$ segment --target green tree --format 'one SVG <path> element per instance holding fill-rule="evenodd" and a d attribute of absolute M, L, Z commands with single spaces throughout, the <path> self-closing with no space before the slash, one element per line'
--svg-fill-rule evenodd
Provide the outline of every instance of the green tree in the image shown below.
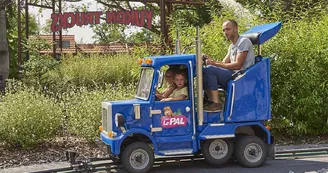
<path fill-rule="evenodd" d="M 9 47 L 10 65 L 9 78 L 17 78 L 19 73 L 18 64 L 18 58 L 17 60 L 18 54 L 18 30 L 17 9 L 17 4 L 13 3 L 6 8 L 7 23 L 7 30 L 6 28 L 7 34 L 7 38 Z M 38 25 L 34 16 L 29 15 L 29 34 L 30 36 L 35 35 L 38 33 Z M 25 21 L 24 15 L 22 15 L 21 21 Z M 22 39 L 23 42 L 26 46 L 27 40 Z M 25 38 L 25 34 L 24 31 L 22 34 L 22 38 Z M 23 29 L 26 26 L 22 26 Z M 25 46 L 23 49 L 26 50 Z"/>
<path fill-rule="evenodd" d="M 158 43 L 160 38 L 159 37 L 159 36 L 150 31 L 146 29 L 142 28 L 140 32 L 135 32 L 131 34 L 131 35 L 127 37 L 127 42 L 130 43 L 144 43 L 146 42 L 151 43 L 149 42 L 154 43 L 154 42 Z"/>
<path fill-rule="evenodd" d="M 206 24 L 210 23 L 213 19 L 214 16 L 218 16 L 222 14 L 221 13 L 222 6 L 218 0 L 208 0 L 205 5 L 184 6 L 175 6 L 175 7 L 180 10 L 175 10 L 171 16 L 170 17 L 170 22 L 172 25 L 185 26 L 199 26 L 201 27 Z"/>
<path fill-rule="evenodd" d="M 323 14 L 327 13 L 328 7 L 328 1 L 324 0 L 236 0 L 245 6 L 247 6 L 255 12 L 256 12 L 261 16 L 268 19 L 281 20 L 285 20 L 285 21 L 293 19 L 297 19 L 298 20 L 303 19 L 307 19 L 319 17 Z"/>
<path fill-rule="evenodd" d="M 93 30 L 95 34 L 93 37 L 96 41 L 95 42 L 99 44 L 104 44 L 117 41 L 126 42 L 127 37 L 125 33 L 126 26 L 121 25 L 117 24 L 113 24 L 109 25 L 105 23 L 101 23 L 103 24 L 100 24 L 92 26 Z"/>

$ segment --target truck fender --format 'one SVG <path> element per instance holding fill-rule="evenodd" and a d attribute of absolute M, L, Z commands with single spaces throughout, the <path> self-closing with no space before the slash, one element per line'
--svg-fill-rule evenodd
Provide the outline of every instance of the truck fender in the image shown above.
<path fill-rule="evenodd" d="M 142 129 L 129 129 L 128 131 L 124 133 L 124 136 L 123 136 L 118 144 L 119 147 L 117 147 L 118 151 L 120 149 L 122 144 L 126 138 L 128 138 L 130 135 L 141 134 L 145 136 L 150 139 L 150 140 L 152 143 L 154 147 L 154 153 L 158 153 L 158 150 L 155 139 L 154 138 L 150 133 Z"/>
<path fill-rule="evenodd" d="M 250 135 L 254 134 L 256 136 L 257 136 L 256 134 L 259 134 L 259 130 L 261 134 L 262 132 L 264 136 L 265 134 L 266 139 L 268 144 L 270 144 L 272 143 L 271 138 L 271 134 L 269 130 L 265 128 L 265 126 L 263 124 L 259 123 L 247 123 L 247 124 L 236 126 L 234 133 L 235 134 L 237 134 L 239 132 L 244 132 L 244 134 Z M 258 130 L 251 128 L 253 125 L 256 129 L 257 126 Z M 252 129 L 249 129 L 250 128 Z"/>

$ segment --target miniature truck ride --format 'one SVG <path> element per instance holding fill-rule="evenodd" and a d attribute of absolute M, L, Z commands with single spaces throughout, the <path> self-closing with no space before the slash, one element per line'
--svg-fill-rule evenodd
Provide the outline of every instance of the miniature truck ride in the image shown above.
<path fill-rule="evenodd" d="M 102 106 L 102 124 L 99 128 L 100 132 L 100 139 L 97 143 L 100 147 L 114 158 L 117 158 L 126 170 L 133 173 L 148 172 L 152 167 L 155 159 L 153 155 L 166 156 L 197 154 L 201 153 L 205 160 L 212 165 L 222 165 L 233 157 L 242 165 L 248 167 L 257 167 L 262 165 L 268 157 L 274 157 L 274 138 L 264 124 L 266 120 L 271 120 L 270 103 L 270 59 L 261 57 L 261 45 L 275 35 L 281 29 L 281 23 L 277 22 L 253 27 L 242 35 L 251 39 L 252 43 L 258 46 L 258 56 L 256 56 L 256 63 L 248 69 L 242 70 L 234 74 L 226 89 L 221 91 L 225 94 L 225 103 L 221 112 L 204 112 L 203 107 L 202 68 L 203 62 L 200 47 L 199 35 L 197 31 L 196 54 L 179 54 L 164 56 L 147 57 L 140 60 L 141 68 L 140 80 L 137 89 L 136 98 L 132 100 L 118 101 L 103 101 Z M 185 100 L 161 102 L 155 95 L 157 88 L 163 84 L 163 66 L 182 66 L 188 74 L 187 83 L 189 97 Z"/>

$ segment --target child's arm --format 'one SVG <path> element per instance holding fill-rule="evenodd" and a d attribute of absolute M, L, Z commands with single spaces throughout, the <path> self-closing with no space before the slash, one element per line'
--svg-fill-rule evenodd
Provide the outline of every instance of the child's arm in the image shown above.
<path fill-rule="evenodd" d="M 156 94 L 157 98 L 161 99 L 166 98 L 168 98 L 173 92 L 176 88 L 177 88 L 175 84 L 173 85 L 172 85 L 169 87 L 165 89 L 166 90 L 161 93 L 156 90 Z"/>
<path fill-rule="evenodd" d="M 166 98 L 170 96 L 176 88 L 176 85 L 173 85 L 171 86 L 165 90 L 163 94 L 162 93 L 163 98 Z"/>
<path fill-rule="evenodd" d="M 162 102 L 169 101 L 171 101 L 184 100 L 188 97 L 186 95 L 182 94 L 180 96 L 176 97 L 164 98 L 161 100 Z"/>

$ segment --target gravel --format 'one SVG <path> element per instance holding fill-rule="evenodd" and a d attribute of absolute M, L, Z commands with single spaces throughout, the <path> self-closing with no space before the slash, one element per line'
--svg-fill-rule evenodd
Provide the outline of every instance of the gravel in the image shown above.
<path fill-rule="evenodd" d="M 65 151 L 70 150 L 75 151 L 80 154 L 79 158 L 98 157 L 106 157 L 103 153 L 95 144 L 76 137 L 58 137 L 53 140 L 47 141 L 40 145 L 36 148 L 28 150 L 25 150 L 17 148 L 7 148 L 3 145 L 0 145 L 0 169 L 21 166 L 25 166 L 34 164 L 38 164 L 54 162 L 58 162 L 65 161 L 66 157 L 65 155 Z"/>

